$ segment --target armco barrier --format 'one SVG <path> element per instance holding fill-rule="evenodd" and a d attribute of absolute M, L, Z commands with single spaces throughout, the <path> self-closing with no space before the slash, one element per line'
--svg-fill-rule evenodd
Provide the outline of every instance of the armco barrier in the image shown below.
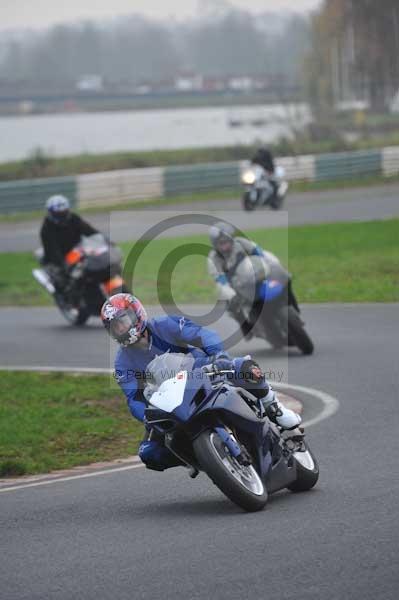
<path fill-rule="evenodd" d="M 316 181 L 328 180 L 343 179 L 361 175 L 373 175 L 382 173 L 382 154 L 380 150 L 370 151 L 347 152 L 331 154 L 327 154 L 315 156 L 316 176 Z"/>
<path fill-rule="evenodd" d="M 397 175 L 399 174 L 399 147 L 387 147 L 382 150 L 382 168 L 384 176 L 388 176 L 386 177 Z"/>
<path fill-rule="evenodd" d="M 202 164 L 187 166 L 167 167 L 164 171 L 164 192 L 165 196 L 171 196 L 204 191 L 215 191 L 225 189 L 236 189 L 239 185 L 239 175 L 240 171 L 238 162 L 227 162 L 225 163 L 216 163 Z"/>
<path fill-rule="evenodd" d="M 0 213 L 12 213 L 42 209 L 48 197 L 54 194 L 64 194 L 70 199 L 72 206 L 76 206 L 77 196 L 76 177 L 66 177 L 64 178 L 38 179 L 15 181 L 0 183 Z"/>
<path fill-rule="evenodd" d="M 77 186 L 78 190 L 79 206 L 83 208 L 94 206 L 100 206 L 111 205 L 138 200 L 163 197 L 164 193 L 163 186 L 163 168 L 148 168 L 146 169 L 134 169 L 102 172 L 77 176 Z"/>
<path fill-rule="evenodd" d="M 240 185 L 240 172 L 249 162 L 243 161 L 160 168 L 134 169 L 103 172 L 71 177 L 48 179 L 38 179 L 0 183 L 0 213 L 6 213 L 41 209 L 47 197 L 55 193 L 66 194 L 77 208 L 106 206 L 141 200 L 207 191 L 230 190 L 238 190 Z M 350 152 L 310 156 L 284 157 L 276 161 L 285 168 L 287 177 L 291 181 L 309 181 L 346 179 L 363 175 L 383 175 L 388 177 L 399 173 L 399 147 L 390 147 L 380 150 Z"/>
<path fill-rule="evenodd" d="M 282 166 L 285 170 L 287 179 L 291 181 L 314 181 L 316 178 L 316 170 L 315 157 L 310 155 L 303 155 L 305 156 L 289 157 L 284 157 L 278 160 L 278 164 Z"/>

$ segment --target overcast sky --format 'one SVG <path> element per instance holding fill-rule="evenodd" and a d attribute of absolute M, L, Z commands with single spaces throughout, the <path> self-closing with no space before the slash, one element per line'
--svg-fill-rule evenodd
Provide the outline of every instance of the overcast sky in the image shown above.
<path fill-rule="evenodd" d="M 69 21 L 85 18 L 98 18 L 122 15 L 135 12 L 152 17 L 180 17 L 195 16 L 200 8 L 202 13 L 206 4 L 224 4 L 226 0 L 68 0 L 64 3 L 59 0 L 0 0 L 0 29 L 11 29 L 25 27 L 42 27 L 56 22 Z M 230 4 L 247 10 L 256 11 L 287 9 L 302 11 L 313 9 L 319 5 L 322 0 L 230 0 Z"/>

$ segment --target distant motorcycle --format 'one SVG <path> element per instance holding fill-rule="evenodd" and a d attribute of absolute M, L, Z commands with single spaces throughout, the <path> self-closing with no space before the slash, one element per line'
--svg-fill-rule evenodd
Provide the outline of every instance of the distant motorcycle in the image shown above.
<path fill-rule="evenodd" d="M 252 326 L 252 334 L 268 341 L 273 347 L 278 349 L 287 346 L 297 346 L 306 355 L 312 354 L 314 350 L 313 342 L 305 330 L 299 307 L 293 291 L 291 277 L 277 260 L 269 263 L 262 256 L 249 256 L 240 262 L 230 280 L 230 284 L 237 293 L 239 304 L 236 308 Z M 222 296 L 219 300 L 229 300 Z"/>
<path fill-rule="evenodd" d="M 285 178 L 285 172 L 284 168 L 280 166 L 276 167 L 273 177 L 262 167 L 256 164 L 251 164 L 241 173 L 241 182 L 245 188 L 242 201 L 244 210 L 248 211 L 252 211 L 259 207 L 268 206 L 273 210 L 277 210 L 281 208 L 288 191 L 289 185 Z"/>
<path fill-rule="evenodd" d="M 144 392 L 149 405 L 145 412 L 146 424 L 157 435 L 163 438 L 166 446 L 181 462 L 182 466 L 190 467 L 190 477 L 196 477 L 200 471 L 204 471 L 217 487 L 234 503 L 246 511 L 251 512 L 261 510 L 267 503 L 268 495 L 285 488 L 295 492 L 307 491 L 316 485 L 319 477 L 318 464 L 305 439 L 303 430 L 283 431 L 268 419 L 261 401 L 244 388 L 236 387 L 229 379 L 235 371 L 217 371 L 212 367 L 192 370 L 194 359 L 186 355 L 169 353 L 155 358 L 147 367 L 147 373 L 153 383 Z"/>
<path fill-rule="evenodd" d="M 115 246 L 109 243 L 102 234 L 95 234 L 88 237 L 83 237 L 80 243 L 65 256 L 65 272 L 61 275 L 50 265 L 45 265 L 32 271 L 34 277 L 53 297 L 56 304 L 67 321 L 73 325 L 84 325 L 91 315 L 98 316 L 103 303 L 110 296 L 116 293 L 129 291 L 121 275 L 122 271 L 122 255 L 120 250 Z M 37 258 L 41 263 L 43 253 L 42 248 L 35 252 Z"/>

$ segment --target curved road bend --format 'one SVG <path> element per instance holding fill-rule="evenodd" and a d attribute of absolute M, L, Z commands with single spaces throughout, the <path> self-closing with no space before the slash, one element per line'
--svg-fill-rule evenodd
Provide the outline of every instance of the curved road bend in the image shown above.
<path fill-rule="evenodd" d="M 0 517 L 2 556 L 0 563 L 1 596 L 8 600 L 56 600 L 114 598 L 120 600 L 165 598 L 212 599 L 273 598 L 288 600 L 376 600 L 396 600 L 399 586 L 398 552 L 399 532 L 397 458 L 399 454 L 398 369 L 397 317 L 398 305 L 305 306 L 309 330 L 316 340 L 316 354 L 308 359 L 292 353 L 289 362 L 289 382 L 321 388 L 341 400 L 339 413 L 308 430 L 309 440 L 320 461 L 321 477 L 316 490 L 298 496 L 285 491 L 274 496 L 262 513 L 244 514 L 222 496 L 204 475 L 191 481 L 183 469 L 176 469 L 160 474 L 140 469 L 0 494 Z M 81 338 L 65 330 L 56 313 L 41 308 L 12 314 L 6 309 L 0 311 L 2 334 L 2 360 L 23 362 L 101 365 L 107 363 L 107 353 L 102 351 L 104 334 L 95 323 Z M 273 361 L 284 361 L 255 343 L 244 344 L 266 368 Z M 37 336 L 46 343 L 37 344 Z"/>

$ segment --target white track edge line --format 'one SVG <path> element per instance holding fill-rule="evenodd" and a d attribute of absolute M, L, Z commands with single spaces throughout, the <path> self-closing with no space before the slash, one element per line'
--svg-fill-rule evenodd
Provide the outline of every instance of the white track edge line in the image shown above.
<path fill-rule="evenodd" d="M 272 386 L 294 390 L 308 394 L 317 398 L 323 403 L 323 409 L 320 414 L 313 418 L 303 422 L 303 427 L 310 427 L 334 415 L 338 411 L 340 404 L 338 399 L 322 391 L 312 388 L 294 384 L 282 383 L 276 383 Z"/>
<path fill-rule="evenodd" d="M 4 492 L 16 491 L 16 490 L 42 486 L 63 482 L 79 479 L 93 477 L 110 474 L 117 472 L 125 471 L 144 467 L 144 464 L 134 464 L 126 466 L 114 468 L 110 468 L 105 470 L 82 474 L 56 478 L 48 480 L 40 481 L 24 484 L 11 486 L 7 488 L 0 488 L 0 494 Z"/>
<path fill-rule="evenodd" d="M 303 422 L 304 427 L 309 427 L 322 421 L 335 414 L 339 408 L 339 401 L 334 397 L 326 393 L 316 389 L 295 384 L 281 383 L 273 383 L 274 388 L 296 390 L 314 396 L 322 401 L 323 409 L 318 416 Z M 6 488 L 0 488 L 0 493 L 9 492 L 27 488 L 43 486 L 72 480 L 98 476 L 144 467 L 142 463 L 127 466 L 107 469 L 90 473 L 75 475 L 13 486 Z M 55 367 L 8 367 L 0 366 L 0 370 L 21 371 L 45 371 L 96 373 L 110 374 L 113 370 L 104 368 L 81 368 L 65 367 L 61 368 Z"/>

